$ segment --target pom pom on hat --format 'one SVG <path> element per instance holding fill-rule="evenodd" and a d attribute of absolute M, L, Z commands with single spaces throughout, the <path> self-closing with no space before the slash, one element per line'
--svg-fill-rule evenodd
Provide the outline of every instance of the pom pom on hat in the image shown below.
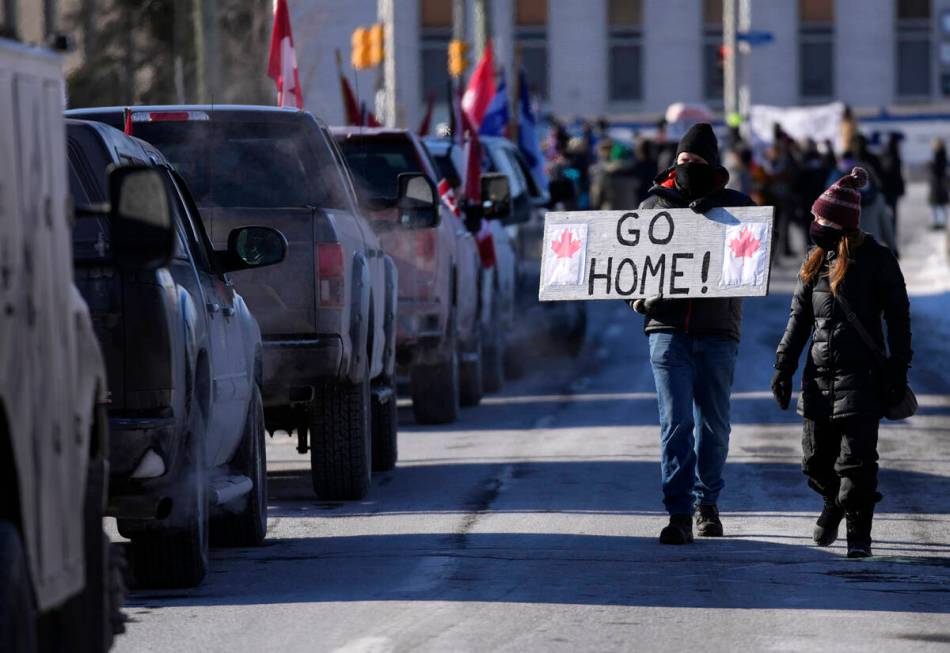
<path fill-rule="evenodd" d="M 863 188 L 867 185 L 869 177 L 868 173 L 863 167 L 854 167 L 849 175 L 846 176 L 839 180 L 839 184 L 858 190 Z"/>

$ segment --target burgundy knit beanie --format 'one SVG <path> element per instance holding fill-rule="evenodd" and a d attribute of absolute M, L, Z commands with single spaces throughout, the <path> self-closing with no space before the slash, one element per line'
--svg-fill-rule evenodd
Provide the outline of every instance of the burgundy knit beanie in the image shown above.
<path fill-rule="evenodd" d="M 868 173 L 864 168 L 854 167 L 850 174 L 841 178 L 834 183 L 815 201 L 812 207 L 812 214 L 841 226 L 844 230 L 853 230 L 858 229 L 861 209 L 859 189 L 863 188 L 868 180 Z"/>

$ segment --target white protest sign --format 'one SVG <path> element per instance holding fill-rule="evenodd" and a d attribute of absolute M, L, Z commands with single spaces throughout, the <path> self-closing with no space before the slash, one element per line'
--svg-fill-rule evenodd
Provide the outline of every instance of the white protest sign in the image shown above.
<path fill-rule="evenodd" d="M 768 291 L 771 255 L 773 207 L 715 208 L 702 215 L 687 209 L 671 209 L 623 211 L 548 212 L 545 219 L 539 299 L 543 301 L 611 299 L 625 299 L 658 295 L 673 298 L 765 296 Z"/>

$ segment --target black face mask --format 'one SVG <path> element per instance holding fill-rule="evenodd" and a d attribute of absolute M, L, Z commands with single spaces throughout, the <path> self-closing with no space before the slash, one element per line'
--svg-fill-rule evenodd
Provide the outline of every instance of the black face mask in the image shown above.
<path fill-rule="evenodd" d="M 844 230 L 822 225 L 815 221 L 813 221 L 810 226 L 809 231 L 812 241 L 819 247 L 827 251 L 836 251 L 841 239 L 844 234 Z"/>
<path fill-rule="evenodd" d="M 677 184 L 686 194 L 690 198 L 694 200 L 706 196 L 715 189 L 715 178 L 713 166 L 704 163 L 694 162 L 686 162 L 675 166 Z"/>

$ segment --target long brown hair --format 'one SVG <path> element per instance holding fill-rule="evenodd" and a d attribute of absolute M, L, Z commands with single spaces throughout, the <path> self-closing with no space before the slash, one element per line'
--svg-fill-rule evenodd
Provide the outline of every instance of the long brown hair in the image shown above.
<path fill-rule="evenodd" d="M 855 230 L 844 235 L 839 242 L 837 256 L 828 273 L 832 294 L 837 296 L 837 290 L 846 275 L 850 262 L 851 253 L 863 244 L 864 236 L 863 231 Z M 799 275 L 802 282 L 806 284 L 810 283 L 818 277 L 827 251 L 820 247 L 816 247 L 811 253 L 803 264 Z"/>

